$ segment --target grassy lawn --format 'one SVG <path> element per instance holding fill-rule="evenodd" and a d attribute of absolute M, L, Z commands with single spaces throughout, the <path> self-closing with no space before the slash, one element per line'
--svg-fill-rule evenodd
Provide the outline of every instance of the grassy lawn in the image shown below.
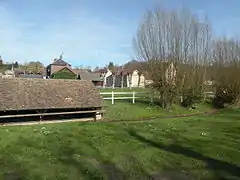
<path fill-rule="evenodd" d="M 8 127 L 0 127 L 0 170 L 0 179 L 47 179 L 51 180 L 58 179 L 75 179 L 128 179 L 132 180 L 137 179 L 180 179 L 184 177 L 188 179 L 240 179 L 240 167 L 238 166 L 240 161 L 240 110 L 228 110 L 226 112 L 216 115 L 176 119 L 158 119 L 150 122 L 114 123 L 72 123 L 28 126 Z"/>
<path fill-rule="evenodd" d="M 104 100 L 104 103 L 106 112 L 104 116 L 106 120 L 137 120 L 141 119 L 152 118 L 162 116 L 172 116 L 184 114 L 190 114 L 202 112 L 210 110 L 213 107 L 209 104 L 205 103 L 199 104 L 197 105 L 197 109 L 187 109 L 182 107 L 178 105 L 173 105 L 173 107 L 171 111 L 164 110 L 160 106 L 155 104 L 155 105 L 151 104 L 150 95 L 149 90 L 147 89 L 142 88 L 128 89 L 117 88 L 115 89 L 101 89 L 101 92 L 112 92 L 110 91 L 119 92 L 132 92 L 134 91 L 138 93 L 134 96 L 138 98 L 136 99 L 135 100 L 135 104 L 132 104 L 132 94 L 115 94 L 114 97 L 128 97 L 131 99 L 116 99 L 115 98 L 113 106 L 111 103 L 111 99 L 109 100 Z M 111 94 L 103 94 L 102 96 L 104 97 L 111 98 Z M 155 103 L 158 101 L 154 101 Z"/>
<path fill-rule="evenodd" d="M 111 100 L 105 100 L 105 106 L 106 113 L 104 114 L 104 118 L 108 120 L 137 120 L 141 119 L 152 118 L 160 116 L 171 116 L 185 114 L 189 114 L 207 111 L 211 109 L 211 105 L 207 104 L 199 104 L 197 109 L 190 109 L 190 110 L 177 105 L 174 105 L 171 111 L 163 110 L 160 106 L 154 105 L 149 104 L 151 103 L 145 102 L 140 102 L 136 99 L 136 104 L 132 104 L 131 101 L 123 100 L 116 100 L 114 105 L 111 104 Z"/>

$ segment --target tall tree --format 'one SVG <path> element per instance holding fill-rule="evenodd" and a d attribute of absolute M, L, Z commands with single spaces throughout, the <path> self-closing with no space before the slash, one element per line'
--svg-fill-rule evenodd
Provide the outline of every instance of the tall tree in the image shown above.
<path fill-rule="evenodd" d="M 238 101 L 240 100 L 240 45 L 240 41 L 237 39 L 233 39 L 221 38 L 223 39 L 216 40 L 214 41 L 213 46 L 212 56 L 213 58 L 213 79 L 215 82 L 216 94 L 214 99 L 214 103 L 217 107 L 222 108 L 227 104 L 233 104 Z"/>
<path fill-rule="evenodd" d="M 209 59 L 209 47 L 211 40 L 210 26 L 207 21 L 201 22 L 189 11 L 185 9 L 173 11 L 170 11 L 159 8 L 153 11 L 148 11 L 145 15 L 140 25 L 135 38 L 134 43 L 137 55 L 140 60 L 146 62 L 148 73 L 153 82 L 152 86 L 159 94 L 163 108 L 170 108 L 173 101 L 180 95 L 184 96 L 186 100 L 191 96 L 193 97 L 197 94 L 203 94 L 203 85 L 205 78 L 204 64 L 206 64 Z"/>

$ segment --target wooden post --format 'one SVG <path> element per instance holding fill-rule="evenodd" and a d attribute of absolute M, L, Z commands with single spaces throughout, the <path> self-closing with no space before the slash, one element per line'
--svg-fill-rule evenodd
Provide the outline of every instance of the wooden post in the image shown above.
<path fill-rule="evenodd" d="M 135 92 L 133 90 L 133 96 L 132 103 L 135 104 Z"/>
<path fill-rule="evenodd" d="M 95 113 L 94 121 L 101 120 L 102 116 L 102 113 L 98 112 Z"/>
<path fill-rule="evenodd" d="M 114 91 L 112 91 L 112 104 L 114 104 Z"/>

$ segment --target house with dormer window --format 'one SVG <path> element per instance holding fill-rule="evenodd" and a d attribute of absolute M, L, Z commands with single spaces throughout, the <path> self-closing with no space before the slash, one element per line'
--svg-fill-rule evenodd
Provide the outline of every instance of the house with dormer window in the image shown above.
<path fill-rule="evenodd" d="M 47 71 L 47 78 L 56 79 L 75 79 L 92 81 L 92 83 L 96 86 L 102 86 L 103 82 L 103 77 L 102 79 L 101 73 L 97 73 L 89 72 L 85 69 L 73 69 L 70 64 L 63 60 L 63 58 L 61 54 L 60 57 L 53 60 L 53 63 L 49 64 L 46 69 Z"/>
<path fill-rule="evenodd" d="M 75 79 L 76 76 L 74 72 L 72 71 L 71 66 L 71 65 L 63 60 L 62 53 L 59 58 L 55 58 L 53 61 L 53 63 L 49 64 L 46 69 L 47 73 L 47 78 L 52 78 L 60 76 L 60 74 L 63 74 L 64 77 L 65 75 L 67 79 Z"/>

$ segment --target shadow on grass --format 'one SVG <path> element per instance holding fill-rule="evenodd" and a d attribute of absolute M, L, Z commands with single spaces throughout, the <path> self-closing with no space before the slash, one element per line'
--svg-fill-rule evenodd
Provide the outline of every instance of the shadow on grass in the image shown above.
<path fill-rule="evenodd" d="M 126 155 L 126 159 L 122 161 L 122 162 L 118 164 L 112 161 L 110 156 L 106 156 L 102 154 L 101 149 L 99 149 L 93 144 L 89 142 L 83 142 L 83 147 L 88 148 L 91 152 L 82 151 L 80 148 L 76 151 L 67 144 L 63 145 L 61 149 L 60 148 L 61 155 L 58 156 L 60 157 L 59 161 L 68 166 L 73 168 L 77 168 L 78 172 L 84 179 L 109 180 L 126 180 L 143 179 L 156 180 L 152 176 L 148 174 L 144 168 L 143 164 L 140 164 L 138 160 L 134 157 L 130 155 Z M 77 159 L 73 157 L 77 154 L 81 154 L 81 159 Z M 122 163 L 124 162 L 124 166 Z"/>
<path fill-rule="evenodd" d="M 138 163 L 140 162 L 134 157 L 127 155 L 125 160 L 124 165 L 116 160 L 114 161 L 112 157 L 103 152 L 101 148 L 96 146 L 94 143 L 87 140 L 80 140 L 76 143 L 75 143 L 69 139 L 59 139 L 57 146 L 49 146 L 45 147 L 41 145 L 40 146 L 36 146 L 34 141 L 27 139 L 21 139 L 21 142 L 24 141 L 25 146 L 30 147 L 32 152 L 35 149 L 43 148 L 49 152 L 54 159 L 50 161 L 52 161 L 53 165 L 53 169 L 57 169 L 60 173 L 56 174 L 58 179 L 75 179 L 81 177 L 80 179 L 89 180 L 121 180 L 148 179 L 152 179 L 150 175 L 146 172 L 143 165 Z M 43 179 L 43 177 L 31 178 L 34 174 L 31 169 L 24 170 L 22 164 L 18 164 L 14 161 L 10 161 L 10 158 L 6 157 L 2 158 L 0 156 L 0 169 L 1 167 L 0 176 L 0 180 L 2 176 L 4 180 L 12 180 L 39 179 Z M 49 157 L 43 157 L 47 163 L 50 160 Z M 39 174 L 41 174 L 41 167 L 39 167 Z M 55 137 L 53 140 L 47 143 L 52 143 L 55 139 Z M 5 159 L 9 160 L 6 162 L 2 161 Z M 4 167 L 7 171 L 2 171 Z M 126 165 L 130 168 L 126 168 L 125 164 Z M 40 157 L 36 157 L 37 160 Z"/>
<path fill-rule="evenodd" d="M 6 180 L 19 180 L 35 179 L 37 180 L 42 178 L 34 176 L 33 178 L 32 174 L 31 177 L 27 169 L 23 168 L 25 166 L 14 159 L 9 157 L 9 156 L 7 157 L 1 157 L 0 160 L 0 169 L 1 174 L 0 178 Z"/>
<path fill-rule="evenodd" d="M 127 179 L 127 178 L 126 174 L 113 163 L 111 161 L 107 160 L 102 156 L 97 148 L 92 145 L 88 143 L 84 143 L 83 146 L 87 146 L 92 150 L 94 151 L 94 156 L 85 153 L 88 153 L 86 152 L 81 152 L 81 150 L 75 151 L 71 146 L 67 144 L 63 145 L 62 146 L 60 150 L 61 154 L 59 154 L 59 158 L 58 160 L 62 163 L 72 168 L 76 168 L 79 174 L 83 179 L 96 180 L 101 180 L 105 179 L 112 180 L 123 180 Z M 76 155 L 80 155 L 81 158 L 76 158 Z"/>
<path fill-rule="evenodd" d="M 78 148 L 77 152 L 73 149 L 67 144 L 63 145 L 61 149 L 59 149 L 61 153 L 59 161 L 72 168 L 77 168 L 79 174 L 85 179 L 89 179 L 104 180 L 102 179 L 111 180 L 129 180 L 140 179 L 159 180 L 163 179 L 174 180 L 191 180 L 193 179 L 187 176 L 180 170 L 175 170 L 171 171 L 167 170 L 160 173 L 156 173 L 152 174 L 148 173 L 144 167 L 144 164 L 140 164 L 136 158 L 131 155 L 126 155 L 125 160 L 126 166 L 122 165 L 124 170 L 119 168 L 120 163 L 118 164 L 111 162 L 110 157 L 106 157 L 101 154 L 101 150 L 96 147 L 92 144 L 84 141 L 83 146 L 88 147 L 93 150 L 92 154 L 88 154 L 84 151 L 85 152 L 81 152 Z M 77 160 L 73 157 L 77 154 L 81 154 L 81 160 Z"/>
<path fill-rule="evenodd" d="M 163 143 L 159 142 L 155 142 L 142 136 L 138 134 L 132 129 L 130 129 L 129 131 L 128 129 L 128 134 L 133 137 L 139 141 L 144 143 L 150 146 L 169 152 L 182 155 L 199 160 L 203 161 L 207 164 L 207 168 L 208 168 L 216 173 L 217 179 L 224 179 L 226 178 L 226 174 L 223 173 L 227 173 L 227 175 L 229 175 L 233 176 L 237 178 L 240 178 L 240 167 L 236 165 L 226 162 L 219 160 L 206 156 L 187 148 L 183 147 L 182 146 L 177 144 L 169 145 L 164 145 Z"/>

